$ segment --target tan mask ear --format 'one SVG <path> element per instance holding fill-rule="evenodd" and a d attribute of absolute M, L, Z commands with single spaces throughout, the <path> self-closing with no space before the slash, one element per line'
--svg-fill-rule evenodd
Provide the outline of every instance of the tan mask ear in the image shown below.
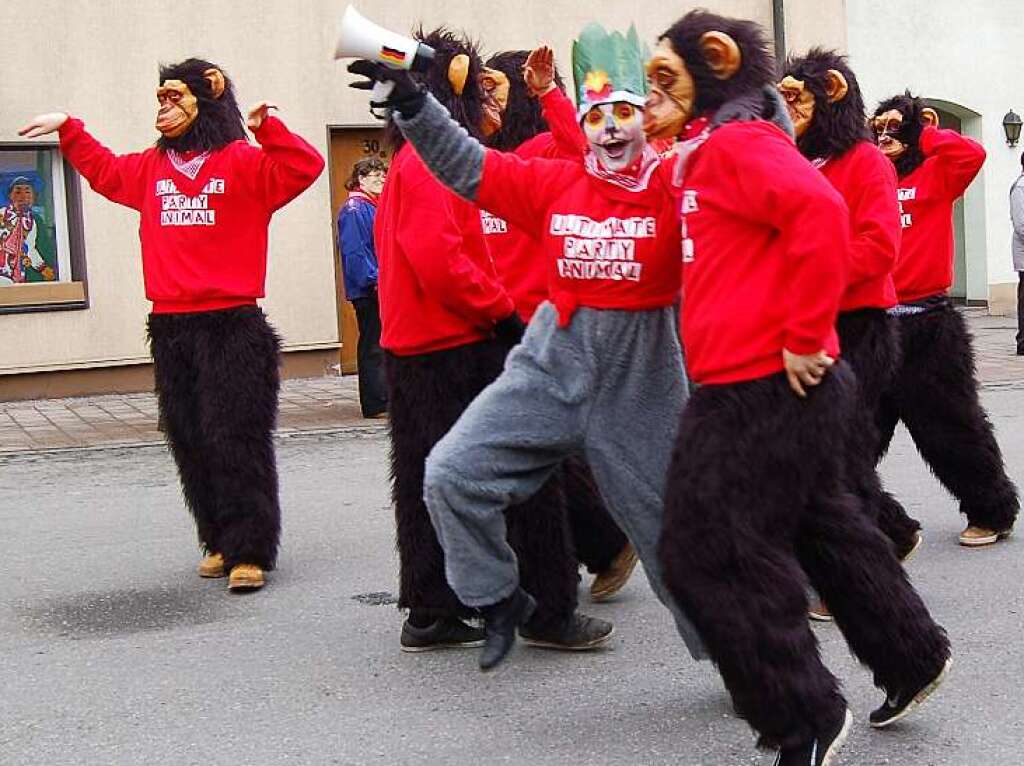
<path fill-rule="evenodd" d="M 939 117 L 937 113 L 934 109 L 926 107 L 922 110 L 921 121 L 924 126 L 930 126 L 937 127 L 939 124 Z"/>
<path fill-rule="evenodd" d="M 742 55 L 739 47 L 735 40 L 725 33 L 717 31 L 710 31 L 703 34 L 700 39 L 701 52 L 705 60 L 715 77 L 721 80 L 727 80 L 737 73 L 742 63 Z"/>
<path fill-rule="evenodd" d="M 456 95 L 461 96 L 464 90 L 466 82 L 468 78 L 470 63 L 470 59 L 468 55 L 464 54 L 458 54 L 452 58 L 448 70 L 448 79 Z"/>
<path fill-rule="evenodd" d="M 220 98 L 225 89 L 225 80 L 224 76 L 220 70 L 215 68 L 211 68 L 204 71 L 203 75 L 209 84 L 215 99 Z"/>
<path fill-rule="evenodd" d="M 842 73 L 837 70 L 829 69 L 826 76 L 825 88 L 829 103 L 835 103 L 844 99 L 849 91 L 849 87 L 846 79 Z"/>

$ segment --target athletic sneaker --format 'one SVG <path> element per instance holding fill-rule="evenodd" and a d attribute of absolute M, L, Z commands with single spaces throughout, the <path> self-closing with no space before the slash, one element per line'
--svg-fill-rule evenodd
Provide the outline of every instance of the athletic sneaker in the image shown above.
<path fill-rule="evenodd" d="M 837 763 L 837 755 L 845 742 L 852 724 L 852 714 L 846 709 L 840 722 L 833 727 L 827 732 L 811 741 L 795 747 L 780 750 L 773 766 L 832 766 Z"/>
<path fill-rule="evenodd" d="M 808 613 L 811 620 L 822 622 L 833 622 L 834 619 L 832 614 L 824 600 L 820 600 L 809 608 Z"/>
<path fill-rule="evenodd" d="M 422 628 L 415 627 L 407 619 L 403 624 L 400 641 L 402 652 L 423 652 L 437 649 L 456 648 L 470 648 L 482 646 L 484 642 L 484 632 L 482 628 L 473 627 L 454 617 L 438 619 L 432 625 Z"/>
<path fill-rule="evenodd" d="M 574 613 L 562 623 L 553 627 L 536 630 L 527 625 L 521 626 L 518 633 L 526 644 L 537 647 L 571 651 L 584 651 L 596 648 L 606 643 L 614 633 L 614 626 L 610 622 L 578 613 Z"/>
<path fill-rule="evenodd" d="M 908 715 L 923 703 L 939 686 L 945 678 L 952 664 L 951 658 L 946 661 L 938 675 L 929 681 L 912 689 L 903 689 L 887 695 L 885 702 L 869 715 L 869 722 L 873 728 L 884 728 L 900 720 Z"/>

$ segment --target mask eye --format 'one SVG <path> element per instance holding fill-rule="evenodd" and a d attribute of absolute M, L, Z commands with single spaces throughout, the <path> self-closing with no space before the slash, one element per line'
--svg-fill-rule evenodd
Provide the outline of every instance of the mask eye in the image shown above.
<path fill-rule="evenodd" d="M 604 124 L 605 120 L 605 115 L 600 109 L 595 107 L 588 111 L 584 119 L 587 125 L 591 127 L 598 127 Z"/>
<path fill-rule="evenodd" d="M 630 103 L 620 102 L 614 105 L 614 115 L 617 121 L 622 122 L 627 122 L 633 119 L 635 115 L 635 108 Z"/>

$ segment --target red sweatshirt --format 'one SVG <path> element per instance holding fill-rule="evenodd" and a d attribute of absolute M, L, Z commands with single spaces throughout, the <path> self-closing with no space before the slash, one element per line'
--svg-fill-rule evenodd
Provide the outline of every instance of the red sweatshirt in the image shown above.
<path fill-rule="evenodd" d="M 921 135 L 920 147 L 926 158 L 922 165 L 898 181 L 898 198 L 901 206 L 903 231 L 901 250 L 893 276 L 900 302 L 908 302 L 947 292 L 952 284 L 954 248 L 952 213 L 954 203 L 965 191 L 982 167 L 987 153 L 980 144 L 953 131 L 926 127 Z"/>
<path fill-rule="evenodd" d="M 840 312 L 868 308 L 888 309 L 897 304 L 896 293 L 891 273 L 895 265 L 900 243 L 900 213 L 895 194 L 897 180 L 893 164 L 870 141 L 861 141 L 841 156 L 831 158 L 821 167 L 821 171 L 843 197 L 849 209 L 851 234 L 849 257 L 848 282 L 840 303 Z"/>
<path fill-rule="evenodd" d="M 514 155 L 488 150 L 477 202 L 540 242 L 550 273 L 551 298 L 559 312 L 560 323 L 567 326 L 577 305 L 603 309 L 644 310 L 672 305 L 678 299 L 680 287 L 679 231 L 678 218 L 666 169 L 661 163 L 652 166 L 644 190 L 631 190 L 589 174 L 581 161 L 536 159 L 525 161 Z"/>
<path fill-rule="evenodd" d="M 374 234 L 380 277 L 378 285 L 382 328 L 380 346 L 402 357 L 452 348 L 483 340 L 491 335 L 495 322 L 514 313 L 514 302 L 500 285 L 483 235 L 480 212 L 474 205 L 454 195 L 432 176 L 411 145 L 406 143 L 393 160 L 378 204 Z"/>
<path fill-rule="evenodd" d="M 700 384 L 720 384 L 751 380 L 783 370 L 782 349 L 803 355 L 825 350 L 835 356 L 839 345 L 834 328 L 848 260 L 849 226 L 847 209 L 841 197 L 800 153 L 784 133 L 769 122 L 732 122 L 718 129 L 691 156 L 684 179 L 682 205 L 685 298 L 683 304 L 682 328 L 688 368 L 692 378 Z"/>
<path fill-rule="evenodd" d="M 321 173 L 325 162 L 314 148 L 290 131 L 276 117 L 268 117 L 254 134 L 261 147 L 239 140 L 209 154 L 193 179 L 174 166 L 168 154 L 156 148 L 118 157 L 93 138 L 78 119 L 69 118 L 59 130 L 61 151 L 97 193 L 140 212 L 140 235 L 146 297 L 153 302 L 153 313 L 184 313 L 219 309 L 254 303 L 265 294 L 268 225 L 272 214 L 311 185 Z"/>
<path fill-rule="evenodd" d="M 483 229 L 500 281 L 513 298 L 517 310 L 524 322 L 529 322 L 540 303 L 548 298 L 548 280 L 550 268 L 539 241 L 517 227 L 508 225 L 507 221 L 481 209 Z M 514 150 L 515 155 L 525 160 L 536 157 L 574 159 L 581 159 L 587 147 L 571 101 L 556 89 L 542 98 L 545 116 L 552 129 L 527 140 Z"/>

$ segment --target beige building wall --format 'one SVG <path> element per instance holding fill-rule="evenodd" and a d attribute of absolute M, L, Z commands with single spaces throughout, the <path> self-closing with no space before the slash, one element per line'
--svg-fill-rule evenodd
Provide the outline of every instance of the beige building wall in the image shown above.
<path fill-rule="evenodd" d="M 17 141 L 16 129 L 36 113 L 63 109 L 83 119 L 91 132 L 118 153 L 141 149 L 153 143 L 157 62 L 173 62 L 195 54 L 221 64 L 235 81 L 241 105 L 265 98 L 278 102 L 284 121 L 327 155 L 329 126 L 377 125 L 368 114 L 365 95 L 345 87 L 350 78 L 331 55 L 344 0 L 176 0 L 117 0 L 78 2 L 34 0 L 27 24 L 5 39 L 5 76 L 0 79 L 0 141 Z M 90 307 L 84 310 L 0 315 L 3 334 L 18 341 L 4 345 L 0 375 L 144 363 L 148 360 L 143 328 L 149 305 L 143 296 L 136 214 L 83 189 L 83 210 Z M 771 31 L 772 0 L 710 0 L 699 2 L 523 0 L 509 3 L 485 3 L 478 0 L 393 0 L 387 4 L 356 0 L 363 14 L 397 30 L 447 23 L 480 39 L 489 51 L 548 43 L 555 47 L 563 70 L 569 70 L 569 45 L 575 33 L 589 20 L 619 29 L 634 20 L 643 39 L 650 41 L 687 10 L 699 6 L 755 20 Z M 337 348 L 339 344 L 328 177 L 326 173 L 311 189 L 276 215 L 272 224 L 265 310 L 283 336 L 286 350 Z M 787 35 L 797 44 L 846 42 L 841 0 L 791 0 L 787 5 Z"/>

